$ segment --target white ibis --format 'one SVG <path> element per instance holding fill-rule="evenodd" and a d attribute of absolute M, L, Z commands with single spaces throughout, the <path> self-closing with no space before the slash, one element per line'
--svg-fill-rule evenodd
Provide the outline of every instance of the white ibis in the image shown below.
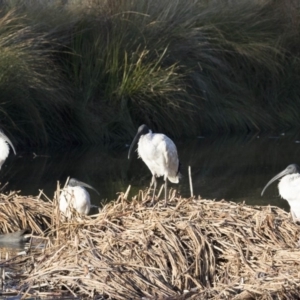
<path fill-rule="evenodd" d="M 0 130 L 0 169 L 7 158 L 9 154 L 9 145 L 10 145 L 15 155 L 16 155 L 16 152 L 14 147 L 12 143 L 8 137 Z"/>
<path fill-rule="evenodd" d="M 294 164 L 289 164 L 287 168 L 278 174 L 269 181 L 266 185 L 262 191 L 261 196 L 262 196 L 267 187 L 273 182 L 278 179 L 282 177 L 282 178 L 279 182 L 278 187 L 280 196 L 284 199 L 287 200 L 290 206 L 291 215 L 294 222 L 300 221 L 300 170 L 298 165 Z"/>
<path fill-rule="evenodd" d="M 181 176 L 179 171 L 180 163 L 178 158 L 177 149 L 174 143 L 170 138 L 163 134 L 158 133 L 154 133 L 145 125 L 141 125 L 138 129 L 137 133 L 133 140 L 129 150 L 128 159 L 129 159 L 132 151 L 136 143 L 138 142 L 138 155 L 144 162 L 152 173 L 152 179 L 150 184 L 150 188 L 154 185 L 153 195 L 152 200 L 152 205 L 154 202 L 155 192 L 157 184 L 156 177 L 164 176 L 165 186 L 165 206 L 167 202 L 167 179 L 173 183 L 178 183 Z"/>
<path fill-rule="evenodd" d="M 68 184 L 62 191 L 59 198 L 59 208 L 61 212 L 65 214 L 68 218 L 71 217 L 71 209 L 74 208 L 78 213 L 86 215 L 89 213 L 91 206 L 90 200 L 90 196 L 88 192 L 84 187 L 89 188 L 93 190 L 99 195 L 98 191 L 91 186 L 76 179 L 71 178 L 68 183 Z"/>

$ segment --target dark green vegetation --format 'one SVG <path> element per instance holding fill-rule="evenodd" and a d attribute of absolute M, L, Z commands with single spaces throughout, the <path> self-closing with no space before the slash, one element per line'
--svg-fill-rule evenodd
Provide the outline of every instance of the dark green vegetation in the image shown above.
<path fill-rule="evenodd" d="M 294 128 L 300 125 L 300 7 L 297 0 L 242 0 L 238 1 L 210 0 L 157 0 L 31 1 L 3 0 L 0 16 L 0 116 L 1 126 L 14 143 L 37 145 L 60 143 L 117 143 L 131 138 L 138 125 L 146 122 L 154 131 L 162 131 L 172 136 L 185 136 L 213 132 L 242 132 Z"/>

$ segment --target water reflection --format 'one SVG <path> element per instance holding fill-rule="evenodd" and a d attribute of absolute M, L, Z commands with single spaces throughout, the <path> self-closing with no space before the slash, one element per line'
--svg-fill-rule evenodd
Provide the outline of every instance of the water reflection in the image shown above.
<path fill-rule="evenodd" d="M 264 186 L 272 177 L 291 163 L 300 163 L 298 159 L 300 152 L 300 145 L 297 134 L 280 135 L 251 136 L 212 136 L 182 141 L 175 141 L 182 164 L 183 179 L 179 185 L 168 184 L 169 186 L 176 187 L 184 197 L 190 196 L 187 171 L 189 164 L 192 168 L 194 194 L 209 199 L 223 199 L 240 202 L 244 200 L 247 204 L 258 205 L 274 204 L 288 209 L 288 203 L 278 197 L 277 184 L 273 184 L 262 198 L 260 194 Z M 52 199 L 58 180 L 63 184 L 69 175 L 95 187 L 100 193 L 100 198 L 95 193 L 90 193 L 93 204 L 99 205 L 100 201 L 116 199 L 118 192 L 125 192 L 130 183 L 132 186 L 131 195 L 149 185 L 151 178 L 151 173 L 135 153 L 129 162 L 127 158 L 128 149 L 125 145 L 117 149 L 79 147 L 71 149 L 41 150 L 34 155 L 32 151 L 22 152 L 19 148 L 16 158 L 11 154 L 0 171 L 1 183 L 10 182 L 4 191 L 21 190 L 22 195 L 37 195 L 42 188 L 47 196 Z M 158 182 L 162 184 L 162 179 Z"/>

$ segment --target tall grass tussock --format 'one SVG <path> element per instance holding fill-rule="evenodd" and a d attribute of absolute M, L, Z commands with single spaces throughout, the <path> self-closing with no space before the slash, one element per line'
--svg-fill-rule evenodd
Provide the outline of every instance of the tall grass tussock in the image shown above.
<path fill-rule="evenodd" d="M 128 139 L 140 123 L 146 123 L 156 131 L 162 130 L 172 136 L 189 136 L 206 132 L 247 132 L 251 131 L 298 128 L 300 107 L 299 18 L 300 7 L 297 1 L 248 0 L 236 1 L 201 0 L 183 1 L 152 0 L 88 1 L 40 1 L 2 0 L 0 15 L 0 89 L 1 93 L 0 108 L 1 125 L 20 143 L 34 145 L 77 143 L 118 143 Z"/>

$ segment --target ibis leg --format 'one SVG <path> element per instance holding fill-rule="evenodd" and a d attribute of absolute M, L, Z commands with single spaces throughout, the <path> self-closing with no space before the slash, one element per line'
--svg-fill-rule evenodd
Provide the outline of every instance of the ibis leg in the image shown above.
<path fill-rule="evenodd" d="M 153 185 L 155 180 L 155 176 L 153 175 L 150 183 L 150 187 L 149 188 L 151 189 Z"/>
<path fill-rule="evenodd" d="M 165 201 L 164 205 L 166 208 L 167 204 L 167 177 L 165 180 Z"/>
<path fill-rule="evenodd" d="M 155 196 L 155 192 L 157 184 L 156 178 L 154 174 L 151 181 L 150 189 L 152 186 L 153 185 L 154 185 L 153 190 L 153 194 L 151 203 L 152 205 L 154 204 Z"/>

